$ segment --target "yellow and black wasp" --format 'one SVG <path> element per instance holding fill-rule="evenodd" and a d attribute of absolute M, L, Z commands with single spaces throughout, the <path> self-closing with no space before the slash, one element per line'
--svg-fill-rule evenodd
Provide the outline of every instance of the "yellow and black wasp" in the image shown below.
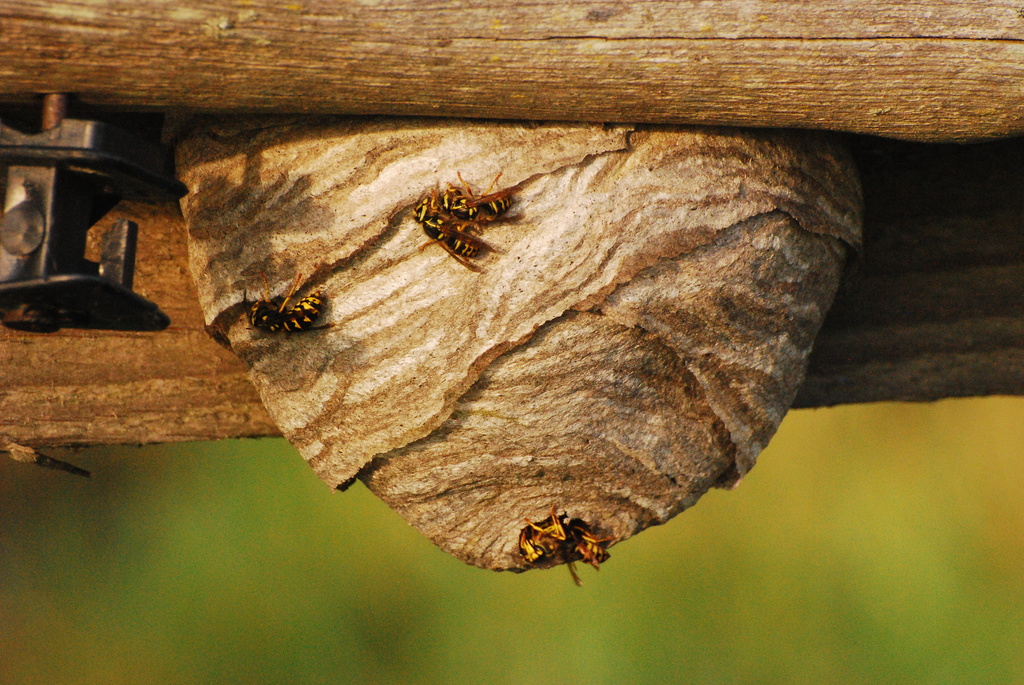
<path fill-rule="evenodd" d="M 289 331 L 309 330 L 319 316 L 324 305 L 323 293 L 317 291 L 299 300 L 294 305 L 289 306 L 292 297 L 298 288 L 302 276 L 297 277 L 288 294 L 271 298 L 269 294 L 269 287 L 265 275 L 261 274 L 264 284 L 264 298 L 253 303 L 248 308 L 248 317 L 251 324 L 255 327 L 274 332 L 282 330 Z"/>
<path fill-rule="evenodd" d="M 438 243 L 457 261 L 470 270 L 478 272 L 482 270 L 468 260 L 479 257 L 483 252 L 496 251 L 481 239 L 469 234 L 469 231 L 478 230 L 475 222 L 458 219 L 443 208 L 438 190 L 434 188 L 430 194 L 423 197 L 417 205 L 415 211 L 416 220 L 420 222 L 431 241 L 420 246 L 421 250 L 434 243 Z"/>
<path fill-rule="evenodd" d="M 511 207 L 512 201 L 511 189 L 490 193 L 502 174 L 498 174 L 486 192 L 480 196 L 474 195 L 468 183 L 463 179 L 460 172 L 458 176 L 465 190 L 449 183 L 447 189 L 441 194 L 441 205 L 451 214 L 460 219 L 479 222 L 489 222 L 501 217 Z"/>
<path fill-rule="evenodd" d="M 479 272 L 481 269 L 470 261 L 481 256 L 484 252 L 497 251 L 472 233 L 479 230 L 480 224 L 492 221 L 505 213 L 511 205 L 511 191 L 507 189 L 499 192 L 480 196 L 475 195 L 459 174 L 459 178 L 463 183 L 465 190 L 451 184 L 441 193 L 436 188 L 422 197 L 415 207 L 415 218 L 420 222 L 431 241 L 421 246 L 420 250 L 434 243 L 438 243 L 457 261 L 470 270 Z"/>
<path fill-rule="evenodd" d="M 600 564 L 608 560 L 610 553 L 604 548 L 603 543 L 611 542 L 612 538 L 599 538 L 595 537 L 587 524 L 579 518 L 573 518 L 566 525 L 567 534 L 583 562 L 592 565 L 595 569 L 599 569 Z"/>
<path fill-rule="evenodd" d="M 561 554 L 568 539 L 568 535 L 564 523 L 566 515 L 559 516 L 555 513 L 557 508 L 553 506 L 549 517 L 536 523 L 526 519 L 527 524 L 520 532 L 519 542 L 521 554 L 527 562 L 533 564 L 546 558 L 556 558 Z"/>
<path fill-rule="evenodd" d="M 565 513 L 558 515 L 554 506 L 549 517 L 537 523 L 526 520 L 527 525 L 521 530 L 519 538 L 520 553 L 529 564 L 534 565 L 550 560 L 554 563 L 565 563 L 576 586 L 583 584 L 575 569 L 575 561 L 582 561 L 599 569 L 600 564 L 607 560 L 610 556 L 604 546 L 611 538 L 596 538 L 587 524 L 577 517 L 569 521 Z"/>

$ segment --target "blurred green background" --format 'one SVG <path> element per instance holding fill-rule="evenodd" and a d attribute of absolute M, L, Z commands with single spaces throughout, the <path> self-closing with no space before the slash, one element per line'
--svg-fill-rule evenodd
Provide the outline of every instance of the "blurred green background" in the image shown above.
<path fill-rule="evenodd" d="M 477 570 L 444 555 L 358 484 L 344 494 L 328 491 L 282 439 L 53 452 L 93 472 L 91 481 L 0 458 L 0 683 L 627 683 L 1024 683 L 1024 398 L 987 398 L 918 405 L 885 404 L 792 412 L 752 473 L 734 491 L 714 491 L 674 520 L 615 547 L 600 574 L 581 566 L 584 587 L 576 588 L 563 568 L 518 575 Z"/>

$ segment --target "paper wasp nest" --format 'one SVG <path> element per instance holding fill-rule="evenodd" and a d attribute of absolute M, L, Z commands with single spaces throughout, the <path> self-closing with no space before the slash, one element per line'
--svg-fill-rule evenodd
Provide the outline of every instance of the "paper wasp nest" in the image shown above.
<path fill-rule="evenodd" d="M 860 194 L 853 165 L 830 137 L 814 133 L 585 125 L 532 125 L 454 120 L 262 118 L 199 122 L 179 143 L 179 173 L 192 192 L 181 203 L 189 232 L 191 266 L 209 327 L 247 363 L 263 401 L 283 432 L 327 484 L 338 487 L 356 477 L 444 550 L 469 563 L 492 569 L 526 569 L 516 541 L 525 518 L 540 520 L 555 506 L 588 523 L 596 535 L 620 541 L 691 506 L 709 487 L 733 484 L 747 472 L 779 424 L 799 387 L 815 334 L 833 298 L 845 261 L 860 239 Z M 480 237 L 496 249 L 470 271 L 429 240 L 414 215 L 415 203 L 431 189 L 459 183 L 458 174 L 479 194 L 501 173 L 497 188 L 512 188 L 513 205 L 504 219 L 484 225 Z M 264 297 L 263 274 L 273 296 L 285 295 L 301 276 L 297 299 L 319 290 L 324 304 L 316 328 L 297 332 L 272 332 L 251 326 L 246 303 Z"/>

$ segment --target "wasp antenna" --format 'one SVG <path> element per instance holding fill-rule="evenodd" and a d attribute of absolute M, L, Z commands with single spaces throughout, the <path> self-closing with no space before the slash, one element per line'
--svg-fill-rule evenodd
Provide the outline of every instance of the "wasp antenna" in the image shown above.
<path fill-rule="evenodd" d="M 469 185 L 463 178 L 461 175 L 461 172 L 457 172 L 457 176 L 462 183 L 465 188 L 468 195 L 472 197 L 472 191 Z"/>
<path fill-rule="evenodd" d="M 499 172 L 486 191 L 481 196 L 487 196 L 490 192 L 496 185 L 498 181 L 503 174 L 503 171 L 499 171 Z"/>
<path fill-rule="evenodd" d="M 264 287 L 264 299 L 269 301 L 270 299 L 269 285 L 266 277 L 265 272 L 261 271 L 260 275 L 263 281 Z"/>
<path fill-rule="evenodd" d="M 278 313 L 283 313 L 287 308 L 288 303 L 298 288 L 302 277 L 301 274 L 298 274 L 291 288 L 288 293 L 284 298 L 278 309 Z"/>

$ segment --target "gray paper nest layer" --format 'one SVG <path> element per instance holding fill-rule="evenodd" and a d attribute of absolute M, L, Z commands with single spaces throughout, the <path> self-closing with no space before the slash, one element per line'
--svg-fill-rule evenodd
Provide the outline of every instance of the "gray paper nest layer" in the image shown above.
<path fill-rule="evenodd" d="M 179 144 L 178 171 L 192 192 L 181 202 L 189 232 L 190 262 L 207 322 L 247 364 L 265 405 L 284 433 L 328 485 L 340 486 L 358 475 L 373 491 L 444 550 L 469 563 L 492 569 L 523 569 L 517 542 L 524 518 L 543 519 L 554 505 L 617 541 L 674 516 L 712 487 L 733 484 L 747 472 L 780 423 L 800 385 L 813 339 L 832 300 L 848 253 L 858 246 L 862 203 L 854 167 L 832 138 L 814 133 L 420 120 L 237 119 L 197 125 Z M 462 176 L 479 192 L 501 171 L 500 188 L 514 187 L 515 202 L 506 220 L 489 225 L 481 236 L 498 250 L 480 261 L 482 272 L 472 273 L 427 239 L 412 213 L 417 198 Z M 299 274 L 305 279 L 299 297 L 319 289 L 328 300 L 317 330 L 276 334 L 249 326 L 243 301 L 262 294 L 264 273 L 274 295 L 284 294 Z"/>

